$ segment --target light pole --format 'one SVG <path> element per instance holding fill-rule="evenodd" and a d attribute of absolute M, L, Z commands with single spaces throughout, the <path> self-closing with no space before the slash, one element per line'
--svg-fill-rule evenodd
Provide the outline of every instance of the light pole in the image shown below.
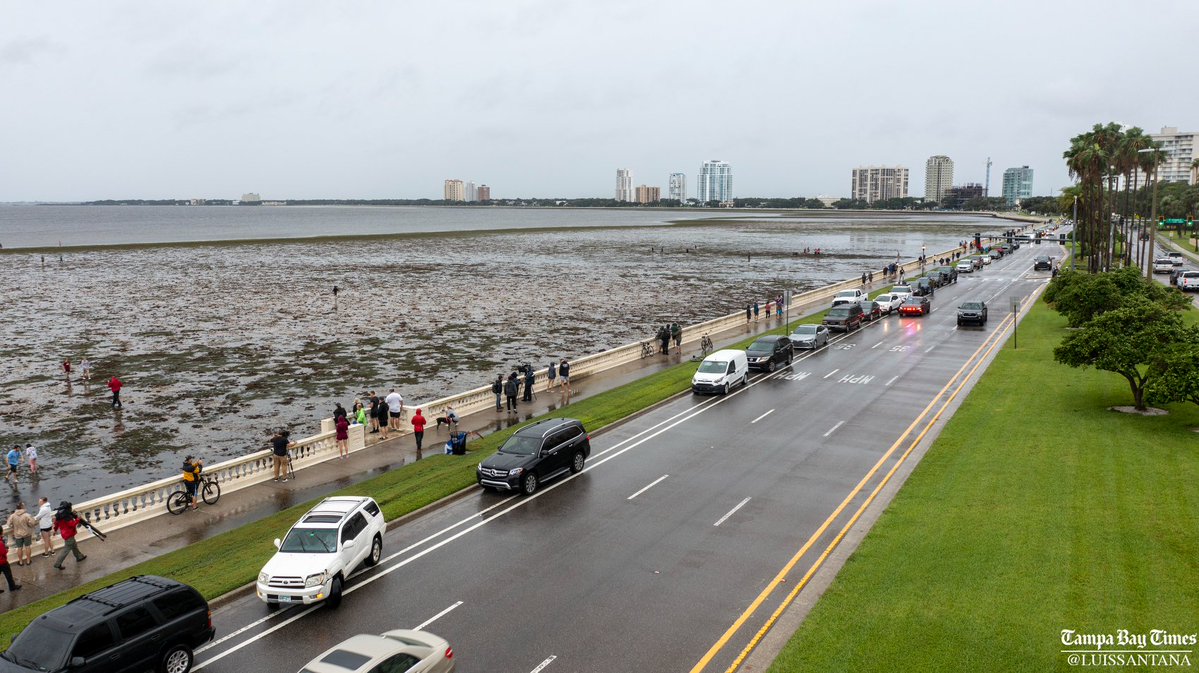
<path fill-rule="evenodd" d="M 1075 234 L 1078 224 L 1077 214 L 1078 196 L 1074 194 L 1073 205 L 1073 222 L 1071 230 L 1071 250 L 1072 254 L 1071 259 L 1071 271 L 1075 271 L 1075 260 L 1077 256 L 1076 245 L 1076 238 Z"/>

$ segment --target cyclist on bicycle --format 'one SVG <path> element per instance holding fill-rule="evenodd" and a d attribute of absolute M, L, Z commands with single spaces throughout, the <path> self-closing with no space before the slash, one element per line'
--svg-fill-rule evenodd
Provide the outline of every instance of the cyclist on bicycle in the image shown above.
<path fill-rule="evenodd" d="M 185 458 L 182 467 L 182 478 L 193 510 L 198 509 L 198 501 L 197 492 L 200 481 L 200 476 L 203 470 L 203 461 L 190 455 Z"/>

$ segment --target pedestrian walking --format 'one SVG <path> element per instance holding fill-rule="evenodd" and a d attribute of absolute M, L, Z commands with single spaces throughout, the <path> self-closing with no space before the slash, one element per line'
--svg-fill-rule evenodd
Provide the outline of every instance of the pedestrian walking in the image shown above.
<path fill-rule="evenodd" d="M 7 581 L 9 591 L 15 591 L 21 589 L 21 585 L 15 583 L 8 560 L 8 550 L 5 544 L 2 536 L 0 536 L 0 573 L 4 576 Z M 4 593 L 1 589 L 0 593 Z"/>
<path fill-rule="evenodd" d="M 272 458 L 274 474 L 273 481 L 284 483 L 288 481 L 286 465 L 289 450 L 293 444 L 289 439 L 290 434 L 288 430 L 284 429 L 279 429 L 272 437 L 270 441 L 272 448 Z"/>
<path fill-rule="evenodd" d="M 38 470 L 38 466 L 37 462 L 38 458 L 38 453 L 36 448 L 31 443 L 27 443 L 24 452 L 25 461 L 29 466 L 31 476 L 36 477 Z"/>
<path fill-rule="evenodd" d="M 746 311 L 746 319 L 747 323 L 749 323 L 751 319 L 751 305 L 747 303 L 746 306 L 745 313 Z"/>
<path fill-rule="evenodd" d="M 873 273 L 871 270 L 868 275 L 869 281 L 872 285 L 874 281 L 873 278 Z"/>
<path fill-rule="evenodd" d="M 531 365 L 525 368 L 524 379 L 524 386 L 523 401 L 530 402 L 533 400 L 533 389 L 535 381 L 535 372 Z"/>
<path fill-rule="evenodd" d="M 120 392 L 123 386 L 122 382 L 114 374 L 109 381 L 108 386 L 112 394 L 112 398 L 111 403 L 113 408 L 121 408 L 122 404 L 120 400 Z"/>
<path fill-rule="evenodd" d="M 416 447 L 418 455 L 422 450 L 422 445 L 426 420 L 422 413 L 421 409 L 417 408 L 411 421 Z"/>
<path fill-rule="evenodd" d="M 68 358 L 63 361 L 62 366 L 66 378 L 69 382 L 71 376 L 72 370 L 72 365 L 71 360 Z"/>
<path fill-rule="evenodd" d="M 559 364 L 558 370 L 559 372 L 559 378 L 563 387 L 568 395 L 571 391 L 569 373 L 570 375 L 570 365 L 566 359 L 562 359 Z"/>
<path fill-rule="evenodd" d="M 6 454 L 8 469 L 6 476 L 6 480 L 14 486 L 18 483 L 19 472 L 18 471 L 22 456 L 21 450 L 19 445 L 15 445 Z"/>
<path fill-rule="evenodd" d="M 390 419 L 390 429 L 394 430 L 398 432 L 402 431 L 400 424 L 401 419 L 403 415 L 403 397 L 393 387 L 390 392 L 385 398 L 388 408 Z"/>
<path fill-rule="evenodd" d="M 784 295 L 779 294 L 776 299 L 776 317 L 782 317 L 784 310 Z"/>
<path fill-rule="evenodd" d="M 88 557 L 79 550 L 76 540 L 77 528 L 80 523 L 80 517 L 69 507 L 63 507 L 66 503 L 60 503 L 60 509 L 56 512 L 53 527 L 63 540 L 64 546 L 59 552 L 54 564 L 55 569 L 64 570 L 63 564 L 68 554 L 73 554 L 77 563 L 84 561 Z"/>
<path fill-rule="evenodd" d="M 760 308 L 758 302 L 754 300 L 753 305 L 753 313 L 755 321 L 759 319 Z"/>
<path fill-rule="evenodd" d="M 37 527 L 37 520 L 28 513 L 23 502 L 18 502 L 17 507 L 8 518 L 7 524 L 13 539 L 13 545 L 17 551 L 18 556 L 17 565 L 31 565 L 31 555 L 33 534 Z"/>
<path fill-rule="evenodd" d="M 349 423 L 345 415 L 335 417 L 334 421 L 335 425 L 335 435 L 336 443 L 339 453 L 339 460 L 348 457 L 348 435 Z"/>
<path fill-rule="evenodd" d="M 89 359 L 85 357 L 79 362 L 81 377 L 81 379 L 90 381 L 91 377 L 91 371 L 92 367 Z"/>
<path fill-rule="evenodd" d="M 671 336 L 675 346 L 676 351 L 681 351 L 682 332 L 681 328 L 677 322 L 671 323 Z"/>
<path fill-rule="evenodd" d="M 506 398 L 507 410 L 510 412 L 516 410 L 517 406 L 517 397 L 519 386 L 516 372 L 511 372 L 504 386 L 504 393 Z"/>
<path fill-rule="evenodd" d="M 551 389 L 555 386 L 557 375 L 557 371 L 556 362 L 551 361 L 548 366 L 546 375 L 547 381 L 547 389 Z"/>
<path fill-rule="evenodd" d="M 863 272 L 861 276 L 861 283 L 864 287 L 867 281 L 867 276 L 866 272 Z"/>
<path fill-rule="evenodd" d="M 44 549 L 42 556 L 49 557 L 53 554 L 52 534 L 53 530 L 53 511 L 47 498 L 43 496 L 39 500 L 39 509 L 35 517 L 39 530 Z"/>
<path fill-rule="evenodd" d="M 502 411 L 502 397 L 504 390 L 503 374 L 497 374 L 497 378 L 492 384 L 492 391 L 495 397 L 496 412 Z"/>

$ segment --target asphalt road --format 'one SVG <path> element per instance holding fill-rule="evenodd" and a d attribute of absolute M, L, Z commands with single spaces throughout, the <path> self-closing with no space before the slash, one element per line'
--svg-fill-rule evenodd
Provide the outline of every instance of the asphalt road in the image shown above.
<path fill-rule="evenodd" d="M 552 482 L 531 498 L 477 492 L 393 530 L 385 538 L 383 563 L 352 578 L 340 609 L 294 607 L 271 615 L 254 596 L 232 602 L 213 615 L 220 639 L 197 654 L 196 669 L 212 672 L 297 671 L 314 655 L 352 634 L 425 627 L 452 642 L 459 671 L 671 671 L 724 670 L 783 598 L 776 575 L 795 583 L 855 508 L 878 477 L 903 453 L 892 449 L 911 439 L 950 386 L 969 373 L 1009 314 L 1009 296 L 1025 296 L 1049 280 L 1049 272 L 1031 272 L 1034 254 L 1059 254 L 1057 246 L 1024 245 L 1018 252 L 935 292 L 932 315 L 921 318 L 889 317 L 795 360 L 791 368 L 752 378 L 751 385 L 724 398 L 684 396 L 592 439 L 592 456 L 582 474 Z M 986 299 L 991 312 L 986 329 L 955 327 L 955 308 L 965 299 Z M 727 631 L 727 645 L 713 648 Z M 761 607 L 746 615 L 757 598 Z"/>

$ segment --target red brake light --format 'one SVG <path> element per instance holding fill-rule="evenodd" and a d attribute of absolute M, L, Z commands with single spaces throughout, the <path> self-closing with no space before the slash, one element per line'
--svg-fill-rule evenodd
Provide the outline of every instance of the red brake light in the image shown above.
<path fill-rule="evenodd" d="M 452 659 L 453 657 L 453 651 L 452 647 L 448 646 L 447 647 L 445 651 L 445 658 L 448 659 Z"/>

